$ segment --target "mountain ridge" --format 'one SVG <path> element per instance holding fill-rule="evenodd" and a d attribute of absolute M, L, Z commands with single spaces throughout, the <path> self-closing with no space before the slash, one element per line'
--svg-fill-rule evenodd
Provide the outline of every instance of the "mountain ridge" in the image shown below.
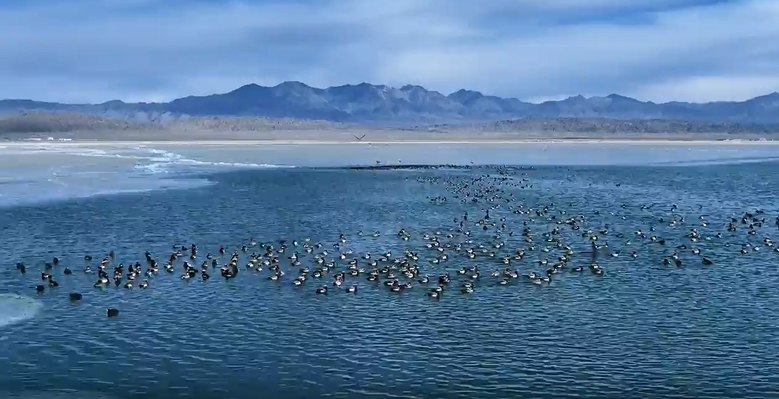
<path fill-rule="evenodd" d="M 779 123 L 779 95 L 776 91 L 743 101 L 717 101 L 698 103 L 674 101 L 659 103 L 644 101 L 614 93 L 604 96 L 573 96 L 560 100 L 532 103 L 513 98 L 488 95 L 476 90 L 462 89 L 446 94 L 408 83 L 400 88 L 364 83 L 317 88 L 298 81 L 286 81 L 274 86 L 262 86 L 254 83 L 246 84 L 228 92 L 197 96 L 185 96 L 168 102 L 132 103 L 119 100 L 111 100 L 96 104 L 70 104 L 22 99 L 0 100 L 0 115 L 32 111 L 67 111 L 139 122 L 212 116 L 286 118 L 330 121 L 392 126 L 428 124 L 485 122 L 499 120 L 531 118 L 599 118 L 623 120 L 678 120 L 704 122 L 772 124 Z"/>

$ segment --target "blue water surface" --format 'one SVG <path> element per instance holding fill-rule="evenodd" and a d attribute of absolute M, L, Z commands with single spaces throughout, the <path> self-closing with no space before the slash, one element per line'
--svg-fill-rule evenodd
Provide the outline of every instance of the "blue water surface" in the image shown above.
<path fill-rule="evenodd" d="M 329 397 L 445 398 L 574 397 L 779 398 L 779 253 L 765 243 L 765 237 L 779 240 L 776 162 L 686 165 L 531 165 L 516 159 L 517 168 L 489 167 L 394 170 L 355 170 L 300 164 L 293 168 L 259 166 L 240 170 L 204 164 L 173 180 L 200 182 L 166 189 L 10 204 L 0 209 L 0 397 L 54 398 L 294 398 Z M 162 262 L 176 245 L 199 245 L 198 265 L 207 252 L 219 258 L 217 249 L 260 251 L 263 243 L 278 245 L 285 239 L 290 248 L 281 258 L 286 275 L 279 281 L 268 281 L 269 272 L 245 270 L 246 254 L 241 253 L 239 277 L 225 281 L 215 268 L 209 281 L 181 281 L 181 259 L 172 275 L 161 271 L 145 289 L 91 288 L 96 276 L 82 272 L 85 254 L 93 255 L 92 267 L 113 248 L 117 263 L 143 262 L 146 250 Z M 362 275 L 345 280 L 359 288 L 355 295 L 332 286 L 328 295 L 316 295 L 315 287 L 332 282 L 332 274 L 297 287 L 290 283 L 298 271 L 285 258 L 294 250 L 301 255 L 306 238 L 343 267 L 336 255 L 349 249 L 358 255 L 401 257 L 404 250 L 418 252 L 421 274 L 451 273 L 454 281 L 439 301 L 428 298 L 426 286 L 410 279 L 415 287 L 396 294 Z M 523 273 L 546 270 L 538 261 L 555 261 L 564 251 L 543 235 L 555 229 L 572 250 L 570 266 L 585 266 L 585 272 L 556 274 L 549 284 L 537 285 L 522 277 L 504 286 L 488 274 L 503 267 L 502 258 L 524 249 L 526 256 L 510 266 Z M 473 294 L 460 294 L 457 270 L 476 265 L 482 271 Z M 588 272 L 590 241 L 580 234 L 589 229 L 599 236 L 601 277 Z M 52 271 L 60 286 L 36 295 L 41 273 L 55 255 L 62 262 Z M 442 252 L 428 248 L 426 236 L 438 236 L 448 260 L 432 263 Z M 584 216 L 580 231 L 557 222 L 576 215 Z M 750 228 L 739 219 L 747 212 L 766 223 Z M 661 263 L 680 246 L 681 267 Z M 690 248 L 697 248 L 715 264 L 705 267 Z M 736 232 L 725 229 L 732 216 L 738 219 Z M 106 318 L 107 307 L 120 309 L 119 317 Z M 83 293 L 83 301 L 70 302 L 70 291 Z M 703 238 L 692 243 L 687 235 L 694 228 Z M 281 164 L 286 159 L 263 159 L 254 163 Z M 478 224 L 489 207 L 491 224 Z M 396 235 L 402 228 L 411 236 L 406 242 Z M 17 272 L 16 262 L 25 262 L 27 274 Z M 650 240 L 653 234 L 666 240 L 664 246 Z M 480 189 L 476 202 L 464 194 Z M 315 269 L 311 254 L 301 262 Z M 529 227 L 532 243 L 520 233 Z M 360 266 L 370 269 L 369 260 L 359 259 Z M 370 158 L 348 163 L 373 164 Z M 229 162 L 252 162 L 234 156 Z M 336 248 L 341 233 L 347 242 Z M 65 265 L 75 274 L 63 275 Z"/>

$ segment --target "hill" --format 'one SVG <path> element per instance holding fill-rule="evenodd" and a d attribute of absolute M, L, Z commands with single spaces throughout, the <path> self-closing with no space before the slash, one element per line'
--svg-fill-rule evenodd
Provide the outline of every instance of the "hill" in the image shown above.
<path fill-rule="evenodd" d="M 448 124 L 482 122 L 528 118 L 576 118 L 630 120 L 672 120 L 717 123 L 764 124 L 779 123 L 779 92 L 739 102 L 720 102 L 698 103 L 678 102 L 656 103 L 613 94 L 602 97 L 575 96 L 559 101 L 551 101 L 535 104 L 516 99 L 485 95 L 477 91 L 462 89 L 447 95 L 410 84 L 399 88 L 365 83 L 331 87 L 323 89 L 312 87 L 300 82 L 285 82 L 272 87 L 249 84 L 226 93 L 203 96 L 189 96 L 162 103 L 127 103 L 115 100 L 99 104 L 66 104 L 28 100 L 0 100 L 0 114 L 10 114 L 33 111 L 65 111 L 133 122 L 161 122 L 206 116 L 281 118 L 355 123 L 396 127 L 424 124 Z"/>

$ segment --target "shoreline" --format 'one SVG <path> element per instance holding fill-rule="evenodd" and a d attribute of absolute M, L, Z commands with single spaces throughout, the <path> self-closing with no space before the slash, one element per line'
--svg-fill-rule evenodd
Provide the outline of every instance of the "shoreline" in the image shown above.
<path fill-rule="evenodd" d="M 682 143 L 753 144 L 764 144 L 779 143 L 779 135 L 739 133 L 693 133 L 682 131 L 657 133 L 599 132 L 544 132 L 538 131 L 512 132 L 489 130 L 464 130 L 442 131 L 391 129 L 351 129 L 345 130 L 323 129 L 283 129 L 264 131 L 226 130 L 141 130 L 113 131 L 109 130 L 32 133 L 0 134 L 0 146 L 35 145 L 173 145 L 210 145 L 217 146 L 240 145 L 258 146 L 263 145 L 325 145 L 329 144 L 378 145 L 401 144 L 421 145 L 430 144 L 452 145 L 501 144 L 555 144 L 559 143 L 590 144 L 678 144 Z"/>
<path fill-rule="evenodd" d="M 688 144 L 703 145 L 779 145 L 779 140 L 736 138 L 727 139 L 711 138 L 666 137 L 660 138 L 627 138 L 623 137 L 607 138 L 532 138 L 528 137 L 506 138 L 453 138 L 449 139 L 439 138 L 410 137 L 401 139 L 387 138 L 376 140 L 365 140 L 361 141 L 336 138 L 300 139 L 238 139 L 188 140 L 179 139 L 163 140 L 101 140 L 97 139 L 47 140 L 18 140 L 0 141 L 0 148 L 45 147 L 113 146 L 154 145 L 179 146 L 264 146 L 287 145 L 353 145 L 357 146 L 390 145 L 501 145 L 542 144 L 553 145 L 557 144 L 612 145 L 684 145 Z"/>

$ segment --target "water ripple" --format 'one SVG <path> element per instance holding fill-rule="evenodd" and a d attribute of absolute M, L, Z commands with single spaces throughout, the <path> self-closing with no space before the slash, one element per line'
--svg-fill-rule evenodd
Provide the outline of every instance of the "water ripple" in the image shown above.
<path fill-rule="evenodd" d="M 2 328 L 0 346 L 1 397 L 94 397 L 119 398 L 164 397 L 307 397 L 462 398 L 485 397 L 692 397 L 707 398 L 776 396 L 779 383 L 779 348 L 776 253 L 737 254 L 742 242 L 760 243 L 762 238 L 733 234 L 699 246 L 717 261 L 714 268 L 702 267 L 691 254 L 682 254 L 686 268 L 668 268 L 657 261 L 668 252 L 639 240 L 609 238 L 610 246 L 626 255 L 635 250 L 640 258 L 621 256 L 600 261 L 608 273 L 603 278 L 565 273 L 543 288 L 520 279 L 502 287 L 487 279 L 477 282 L 473 297 L 449 291 L 439 303 L 425 297 L 423 286 L 395 295 L 359 277 L 357 296 L 336 289 L 326 296 L 314 294 L 315 279 L 302 287 L 266 281 L 267 271 L 256 273 L 244 270 L 231 282 L 215 277 L 207 282 L 178 280 L 179 272 L 152 277 L 148 290 L 90 289 L 94 276 L 79 272 L 67 277 L 56 271 L 60 286 L 34 298 L 44 306 L 36 316 Z M 484 171 L 366 172 L 302 169 L 240 172 L 212 176 L 215 185 L 182 191 L 93 198 L 37 207 L 22 207 L 0 214 L 0 229 L 8 233 L 0 247 L 0 259 L 26 262 L 31 273 L 22 277 L 11 268 L 0 271 L 0 283 L 13 292 L 31 292 L 44 261 L 56 256 L 76 271 L 82 267 L 84 253 L 98 257 L 113 247 L 120 262 L 134 262 L 147 250 L 162 257 L 173 244 L 196 243 L 215 254 L 219 245 L 235 246 L 253 236 L 257 241 L 311 237 L 313 242 L 332 242 L 342 230 L 350 235 L 349 248 L 362 253 L 401 252 L 407 245 L 428 255 L 421 242 L 400 243 L 392 234 L 403 227 L 416 236 L 451 226 L 451 216 L 480 210 L 453 201 L 432 209 L 427 198 L 445 193 L 440 187 L 414 183 L 415 177 L 470 176 Z M 630 234 L 663 214 L 659 210 L 638 210 L 648 196 L 679 205 L 679 211 L 696 218 L 699 204 L 705 206 L 711 225 L 699 229 L 708 236 L 722 230 L 727 216 L 749 208 L 776 209 L 773 194 L 755 181 L 754 165 L 663 168 L 666 179 L 659 181 L 640 168 L 579 168 L 574 175 L 564 168 L 542 168 L 525 172 L 536 186 L 515 194 L 529 208 L 551 202 L 570 204 L 570 213 L 589 213 L 594 206 L 603 209 L 599 221 Z M 474 261 L 455 257 L 438 265 L 420 262 L 431 275 L 476 263 L 486 272 L 502 267 L 499 260 L 480 253 Z M 516 266 L 522 271 L 540 270 L 536 262 L 552 255 L 538 249 Z M 679 244 L 686 228 L 665 227 L 670 246 Z M 66 293 L 77 289 L 85 300 L 71 304 Z M 525 245 L 518 234 L 506 240 L 508 248 Z M 119 318 L 104 317 L 109 305 L 122 310 Z M 384 232 L 381 237 L 357 236 L 360 230 Z M 352 195 L 333 197 L 333 187 Z M 554 225 L 543 223 L 532 227 L 547 230 Z"/>

